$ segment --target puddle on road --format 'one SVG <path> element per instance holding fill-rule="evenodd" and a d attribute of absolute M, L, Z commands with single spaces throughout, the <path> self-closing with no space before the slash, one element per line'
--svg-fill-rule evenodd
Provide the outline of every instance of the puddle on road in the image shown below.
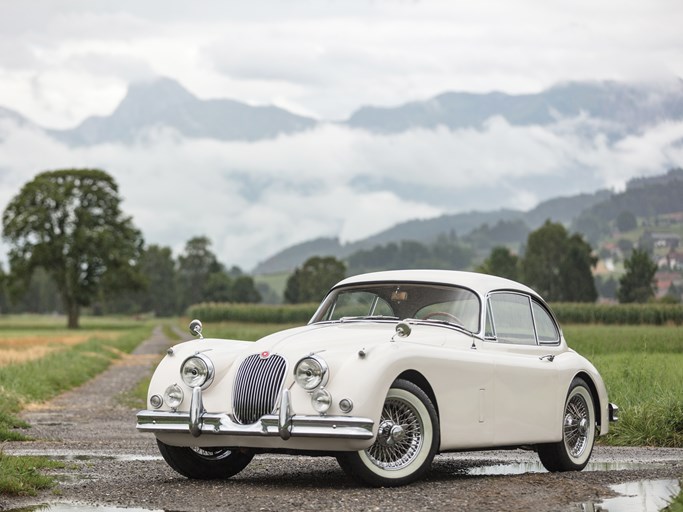
<path fill-rule="evenodd" d="M 579 508 L 582 512 L 659 512 L 669 505 L 681 490 L 680 483 L 676 480 L 646 480 L 644 481 L 631 482 L 610 486 L 610 488 L 623 496 L 606 499 L 597 503 L 582 503 Z"/>
<path fill-rule="evenodd" d="M 22 450 L 21 452 L 13 452 L 7 449 L 4 453 L 8 455 L 15 455 L 20 456 L 24 455 L 31 456 L 39 456 L 48 457 L 55 460 L 66 461 L 77 461 L 104 460 L 128 462 L 139 461 L 159 461 L 164 459 L 159 455 L 123 454 L 99 454 L 84 452 L 78 452 L 65 450 L 43 451 Z"/>
<path fill-rule="evenodd" d="M 583 503 L 577 506 L 577 510 L 584 512 L 659 512 L 671 503 L 681 490 L 680 483 L 676 480 L 646 480 L 609 486 L 610 488 L 622 496 L 606 499 L 597 503 Z M 95 510 L 97 512 L 165 512 L 160 509 L 129 508 L 94 505 L 88 505 L 69 503 L 56 503 L 9 510 L 5 512 L 83 512 Z"/>
<path fill-rule="evenodd" d="M 528 462 L 510 463 L 504 463 L 484 466 L 472 467 L 465 470 L 466 475 L 486 476 L 501 475 L 515 475 L 527 473 L 543 473 L 547 471 L 540 462 L 526 461 Z M 589 462 L 583 471 L 607 471 L 630 470 L 635 470 L 651 468 L 657 464 L 621 462 Z"/>

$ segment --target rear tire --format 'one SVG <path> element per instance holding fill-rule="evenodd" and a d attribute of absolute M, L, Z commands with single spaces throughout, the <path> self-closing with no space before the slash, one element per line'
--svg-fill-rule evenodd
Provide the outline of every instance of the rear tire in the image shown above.
<path fill-rule="evenodd" d="M 593 397 L 589 388 L 585 381 L 580 378 L 575 378 L 572 382 L 565 403 L 562 425 L 563 436 L 560 442 L 538 445 L 538 455 L 544 467 L 550 472 L 581 471 L 587 464 L 591 455 L 596 435 L 596 415 Z"/>
<path fill-rule="evenodd" d="M 342 469 L 350 476 L 361 483 L 377 487 L 390 487 L 408 484 L 422 477 L 429 469 L 440 443 L 438 419 L 435 407 L 424 391 L 414 384 L 405 380 L 397 380 L 389 390 L 383 408 L 375 442 L 368 449 L 357 452 L 338 454 L 337 459 Z"/>
<path fill-rule="evenodd" d="M 188 478 L 205 480 L 216 479 L 228 479 L 241 471 L 251 462 L 254 452 L 221 447 L 211 448 L 180 447 L 168 445 L 157 440 L 158 447 L 164 459 L 175 471 Z"/>

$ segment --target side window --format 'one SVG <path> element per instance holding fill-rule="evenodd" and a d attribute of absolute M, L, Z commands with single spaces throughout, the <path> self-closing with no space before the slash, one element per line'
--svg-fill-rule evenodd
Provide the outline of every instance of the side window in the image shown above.
<path fill-rule="evenodd" d="M 491 309 L 491 304 L 490 299 L 487 302 L 486 319 L 485 330 L 484 334 L 485 338 L 495 338 L 495 333 L 492 316 Z"/>
<path fill-rule="evenodd" d="M 489 301 L 497 338 L 499 343 L 511 343 L 531 345 L 536 345 L 536 339 L 530 301 L 529 298 L 523 295 L 512 293 L 495 293 L 490 296 Z"/>
<path fill-rule="evenodd" d="M 559 342 L 559 333 L 555 323 L 547 311 L 541 305 L 534 301 L 532 301 L 532 307 L 539 343 L 552 343 Z"/>

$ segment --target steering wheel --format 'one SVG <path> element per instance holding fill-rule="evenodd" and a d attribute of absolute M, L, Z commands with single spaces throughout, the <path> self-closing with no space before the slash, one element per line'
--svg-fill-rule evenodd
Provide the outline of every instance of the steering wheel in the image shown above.
<path fill-rule="evenodd" d="M 436 316 L 441 316 L 453 321 L 453 322 L 462 326 L 465 325 L 458 317 L 450 313 L 443 311 L 436 311 L 429 313 L 422 318 L 424 320 L 430 319 Z"/>

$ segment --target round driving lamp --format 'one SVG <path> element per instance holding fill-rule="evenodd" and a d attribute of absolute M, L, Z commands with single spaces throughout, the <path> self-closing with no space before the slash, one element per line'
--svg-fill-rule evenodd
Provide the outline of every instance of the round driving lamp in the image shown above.
<path fill-rule="evenodd" d="M 320 388 L 312 393 L 311 398 L 311 402 L 313 407 L 318 413 L 322 414 L 326 413 L 329 409 L 332 403 L 332 397 L 330 393 L 324 388 Z"/>
<path fill-rule="evenodd" d="M 294 371 L 295 382 L 307 391 L 312 391 L 322 385 L 326 384 L 328 376 L 328 367 L 324 360 L 316 356 L 313 355 L 302 358 L 296 365 Z"/>
<path fill-rule="evenodd" d="M 176 384 L 167 387 L 164 393 L 164 400 L 168 406 L 174 409 L 178 407 L 182 403 L 184 396 L 182 389 Z"/>
<path fill-rule="evenodd" d="M 197 354 L 185 360 L 182 365 L 180 371 L 183 382 L 188 386 L 192 388 L 197 387 L 206 388 L 212 382 L 214 374 L 214 368 L 212 363 L 209 358 L 201 354 Z"/>

